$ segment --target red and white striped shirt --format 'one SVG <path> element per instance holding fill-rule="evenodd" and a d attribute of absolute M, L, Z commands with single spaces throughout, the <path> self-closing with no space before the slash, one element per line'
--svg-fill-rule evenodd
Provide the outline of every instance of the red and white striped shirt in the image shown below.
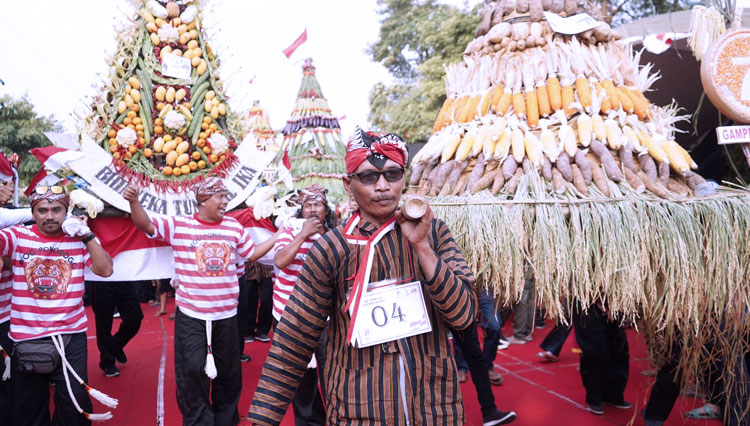
<path fill-rule="evenodd" d="M 11 298 L 13 286 L 12 273 L 10 269 L 3 268 L 0 272 L 0 324 L 10 320 Z"/>
<path fill-rule="evenodd" d="M 11 301 L 11 316 L 9 337 L 15 341 L 23 341 L 58 334 L 69 334 L 87 331 L 87 323 L 82 301 L 84 290 L 84 265 L 91 268 L 92 262 L 86 246 L 79 239 L 63 235 L 56 237 L 43 236 L 34 225 L 29 227 L 19 226 L 0 230 L 0 256 L 10 257 L 12 264 L 13 285 Z"/>
<path fill-rule="evenodd" d="M 274 282 L 273 293 L 273 315 L 276 320 L 280 321 L 281 315 L 289 299 L 298 277 L 301 268 L 308 253 L 314 242 L 321 235 L 316 233 L 311 237 L 307 239 L 303 242 L 294 259 L 286 268 L 280 269 L 274 265 L 274 271 L 276 278 Z M 291 227 L 281 233 L 274 245 L 273 252 L 276 253 L 290 244 L 295 236 Z"/>
<path fill-rule="evenodd" d="M 152 219 L 156 233 L 150 237 L 162 239 L 171 245 L 174 253 L 176 290 L 176 303 L 182 312 L 189 316 L 204 320 L 217 320 L 229 318 L 236 315 L 239 292 L 239 286 L 237 276 L 236 257 L 249 258 L 254 252 L 255 246 L 250 235 L 238 220 L 226 215 L 221 222 L 213 223 L 202 221 L 195 216 L 160 217 Z"/>

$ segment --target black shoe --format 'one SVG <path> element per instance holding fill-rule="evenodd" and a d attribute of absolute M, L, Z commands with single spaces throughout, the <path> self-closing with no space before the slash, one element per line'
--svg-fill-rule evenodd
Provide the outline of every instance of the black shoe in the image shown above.
<path fill-rule="evenodd" d="M 247 335 L 244 340 L 246 342 L 253 342 L 255 339 L 255 335 L 251 334 L 249 335 Z"/>
<path fill-rule="evenodd" d="M 120 371 L 115 365 L 111 365 L 113 366 L 101 367 L 101 368 L 104 373 L 106 377 L 111 377 L 109 378 L 120 376 Z"/>
<path fill-rule="evenodd" d="M 270 342 L 271 339 L 270 338 L 267 334 L 260 334 L 256 336 L 255 339 L 261 342 Z"/>
<path fill-rule="evenodd" d="M 601 404 L 588 404 L 587 406 L 587 410 L 593 414 L 598 415 L 603 415 L 604 413 L 603 405 Z"/>
<path fill-rule="evenodd" d="M 240 361 L 243 362 L 247 362 L 251 361 L 251 357 L 248 355 L 244 353 L 243 352 L 240 356 Z"/>
<path fill-rule="evenodd" d="M 604 401 L 604 404 L 620 409 L 628 409 L 632 408 L 632 404 L 626 401 L 622 400 L 618 402 L 614 402 Z"/>
<path fill-rule="evenodd" d="M 483 426 L 490 426 L 507 424 L 513 422 L 516 418 L 516 413 L 512 411 L 508 412 L 502 412 L 496 409 L 489 415 L 483 417 Z"/>
<path fill-rule="evenodd" d="M 117 362 L 121 363 L 122 364 L 126 364 L 127 362 L 127 358 L 122 348 L 119 348 L 121 349 L 115 351 L 114 356 Z"/>

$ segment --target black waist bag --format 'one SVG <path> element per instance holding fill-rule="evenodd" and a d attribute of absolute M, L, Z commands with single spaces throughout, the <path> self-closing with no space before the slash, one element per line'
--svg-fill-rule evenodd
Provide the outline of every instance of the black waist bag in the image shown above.
<path fill-rule="evenodd" d="M 37 339 L 15 343 L 13 355 L 16 359 L 18 371 L 25 373 L 48 374 L 53 372 L 61 362 L 61 358 L 50 336 Z M 63 345 L 67 346 L 71 339 L 71 335 L 63 335 Z"/>

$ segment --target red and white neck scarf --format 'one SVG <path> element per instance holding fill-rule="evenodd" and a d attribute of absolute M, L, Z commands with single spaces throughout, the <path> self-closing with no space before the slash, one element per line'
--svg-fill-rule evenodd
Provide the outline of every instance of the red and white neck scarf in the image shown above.
<path fill-rule="evenodd" d="M 351 174 L 355 172 L 360 165 L 366 160 L 379 169 L 383 169 L 385 162 L 389 159 L 404 167 L 408 159 L 408 154 L 404 140 L 397 135 L 392 133 L 382 136 L 377 136 L 364 131 L 357 125 L 353 134 L 349 139 L 345 159 L 347 174 Z"/>

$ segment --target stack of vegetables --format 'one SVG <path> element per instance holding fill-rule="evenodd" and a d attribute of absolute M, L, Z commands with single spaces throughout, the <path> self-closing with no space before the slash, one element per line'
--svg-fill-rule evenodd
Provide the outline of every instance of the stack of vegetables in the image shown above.
<path fill-rule="evenodd" d="M 257 147 L 263 150 L 270 150 L 278 153 L 279 147 L 275 141 L 276 133 L 271 127 L 269 120 L 262 106 L 260 106 L 260 101 L 255 100 L 249 112 L 248 117 L 249 121 L 248 125 L 249 131 L 254 137 Z"/>
<path fill-rule="evenodd" d="M 102 96 L 96 98 L 91 106 L 92 114 L 84 119 L 83 130 L 112 153 L 113 160 L 122 174 L 145 183 L 153 183 L 157 189 L 180 189 L 200 181 L 209 172 L 221 175 L 237 161 L 233 153 L 240 127 L 236 116 L 230 112 L 215 71 L 218 67 L 217 60 L 204 39 L 200 23 L 200 10 L 198 5 L 182 2 L 149 0 L 141 5 L 133 25 L 118 34 L 119 45 Z M 162 74 L 164 59 L 174 59 L 175 55 L 189 71 L 177 78 Z"/>
<path fill-rule="evenodd" d="M 676 115 L 677 106 L 656 107 L 645 95 L 656 78 L 650 64 L 640 66 L 638 57 L 604 21 L 592 2 L 579 0 L 501 0 L 485 4 L 474 40 L 468 44 L 462 63 L 446 66 L 446 100 L 436 120 L 433 135 L 413 159 L 408 191 L 430 196 L 433 209 L 450 226 L 470 265 L 504 303 L 519 299 L 524 287 L 524 263 L 530 263 L 540 298 L 552 317 L 562 313 L 562 300 L 581 300 L 585 305 L 605 299 L 609 309 L 633 319 L 644 312 L 650 328 L 684 332 L 687 358 L 698 353 L 702 340 L 693 332 L 726 317 L 732 332 L 750 332 L 750 321 L 741 321 L 750 299 L 747 267 L 750 263 L 750 196 L 747 191 L 717 186 L 695 174 L 696 163 L 674 139 L 675 123 L 686 118 Z M 564 18 L 588 12 L 599 26 L 572 36 L 554 32 L 545 12 Z"/>
<path fill-rule="evenodd" d="M 328 199 L 333 204 L 338 205 L 349 201 L 341 181 L 345 173 L 344 159 L 346 148 L 341 136 L 341 131 L 337 118 L 333 115 L 326 99 L 323 94 L 315 74 L 316 69 L 311 59 L 306 59 L 302 67 L 303 76 L 294 109 L 282 132 L 284 136 L 283 146 L 288 150 L 295 179 L 295 187 L 301 189 L 313 184 L 318 184 L 328 189 Z"/>

